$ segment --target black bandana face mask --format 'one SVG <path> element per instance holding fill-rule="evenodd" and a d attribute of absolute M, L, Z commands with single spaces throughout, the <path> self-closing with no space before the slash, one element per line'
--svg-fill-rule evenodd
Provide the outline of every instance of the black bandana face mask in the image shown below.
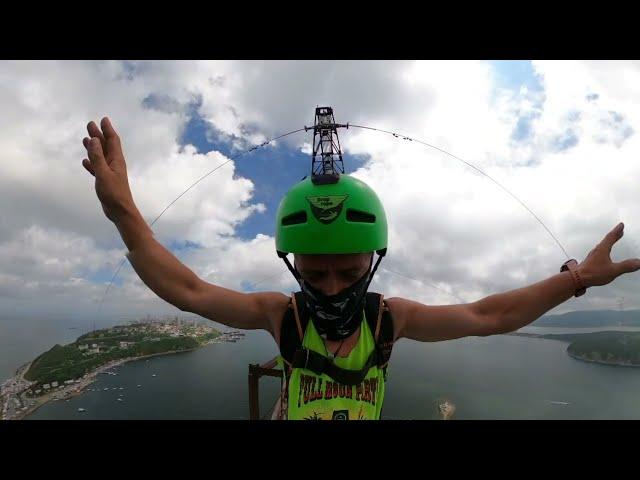
<path fill-rule="evenodd" d="M 373 254 L 371 258 L 369 268 L 363 276 L 351 286 L 332 296 L 328 296 L 311 286 L 290 263 L 287 258 L 287 253 L 276 250 L 278 255 L 284 262 L 299 284 L 306 300 L 307 305 L 311 311 L 311 318 L 316 329 L 323 338 L 331 340 L 342 340 L 353 334 L 359 326 L 362 320 L 362 315 L 367 289 L 382 259 L 386 254 L 387 248 L 376 250 L 378 257 L 373 269 L 370 268 L 373 263 Z"/>
<path fill-rule="evenodd" d="M 330 340 L 341 340 L 350 336 L 356 331 L 362 320 L 362 310 L 366 292 L 370 282 L 370 266 L 366 273 L 355 283 L 337 294 L 329 296 L 314 288 L 306 281 L 300 277 L 298 280 L 305 297 L 307 305 L 311 311 L 311 317 L 316 329 L 321 336 Z"/>

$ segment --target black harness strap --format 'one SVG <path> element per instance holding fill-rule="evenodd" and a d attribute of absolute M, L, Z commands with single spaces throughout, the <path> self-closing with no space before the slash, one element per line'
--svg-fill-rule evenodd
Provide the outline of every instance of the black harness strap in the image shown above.
<path fill-rule="evenodd" d="M 312 350 L 305 348 L 300 348 L 295 352 L 292 364 L 292 368 L 301 368 L 310 370 L 319 375 L 325 373 L 341 384 L 348 385 L 358 385 L 364 380 L 370 368 L 376 364 L 378 353 L 374 350 L 361 370 L 350 370 L 341 368 L 336 365 L 328 358 Z"/>
<path fill-rule="evenodd" d="M 365 310 L 365 315 L 371 331 L 374 336 L 376 348 L 380 350 L 380 361 L 379 366 L 383 366 L 388 363 L 393 345 L 393 323 L 390 311 L 383 299 L 383 295 L 371 292 L 366 295 Z"/>
<path fill-rule="evenodd" d="M 280 334 L 280 353 L 285 362 L 291 366 L 295 352 L 302 344 L 304 336 L 309 319 L 309 312 L 302 292 L 292 292 L 289 305 L 282 322 Z"/>

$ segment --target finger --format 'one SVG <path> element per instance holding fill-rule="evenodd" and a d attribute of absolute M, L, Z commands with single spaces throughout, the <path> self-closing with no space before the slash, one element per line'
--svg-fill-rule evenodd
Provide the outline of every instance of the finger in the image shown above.
<path fill-rule="evenodd" d="M 613 246 L 623 235 L 624 228 L 624 224 L 621 222 L 608 233 L 604 237 L 600 244 L 603 247 L 610 253 Z"/>
<path fill-rule="evenodd" d="M 89 137 L 85 137 L 82 142 L 84 147 L 88 150 L 90 138 Z"/>
<path fill-rule="evenodd" d="M 90 161 L 87 159 L 83 159 L 82 164 L 87 171 L 95 177 L 95 173 L 92 166 L 91 165 Z"/>
<path fill-rule="evenodd" d="M 118 135 L 112 125 L 108 117 L 104 117 L 101 121 L 101 126 L 109 153 L 121 153 L 121 146 L 120 139 Z"/>
<path fill-rule="evenodd" d="M 629 273 L 634 272 L 640 269 L 640 261 L 639 257 L 634 259 L 628 259 L 614 264 L 619 274 Z"/>
<path fill-rule="evenodd" d="M 95 137 L 90 140 L 88 150 L 88 155 L 91 162 L 94 172 L 100 175 L 106 172 L 109 168 L 106 162 L 102 148 L 101 141 Z"/>
<path fill-rule="evenodd" d="M 87 130 L 91 138 L 95 138 L 96 137 L 100 139 L 101 144 L 103 151 L 105 151 L 106 145 L 105 139 L 103 134 L 95 123 L 96 122 L 90 121 L 87 126 Z"/>

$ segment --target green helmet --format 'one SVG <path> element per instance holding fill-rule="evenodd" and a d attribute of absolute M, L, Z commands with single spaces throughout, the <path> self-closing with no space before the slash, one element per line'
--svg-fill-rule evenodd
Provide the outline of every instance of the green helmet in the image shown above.
<path fill-rule="evenodd" d="M 318 177 L 304 179 L 292 187 L 285 195 L 280 204 L 277 212 L 276 239 L 276 250 L 283 253 L 318 254 L 364 253 L 387 249 L 387 222 L 383 206 L 375 192 L 364 182 L 348 175 L 342 174 L 327 181 L 328 175 L 318 181 Z"/>

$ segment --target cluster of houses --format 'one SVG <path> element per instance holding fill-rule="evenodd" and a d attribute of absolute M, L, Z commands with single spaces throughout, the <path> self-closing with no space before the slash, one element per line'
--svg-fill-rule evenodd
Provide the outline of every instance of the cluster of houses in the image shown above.
<path fill-rule="evenodd" d="M 26 393 L 31 394 L 40 395 L 44 390 L 44 394 L 55 389 L 62 389 L 65 385 L 61 385 L 58 381 L 54 381 L 50 383 L 43 384 L 41 389 L 36 389 L 35 391 L 29 390 Z M 72 380 L 74 379 L 70 379 L 63 382 L 66 385 L 70 385 L 76 383 L 80 383 L 81 379 Z"/>
<path fill-rule="evenodd" d="M 86 355 L 98 354 L 107 351 L 108 347 L 94 343 L 90 344 L 87 343 L 83 344 L 79 344 L 77 348 L 81 351 Z M 126 349 L 136 344 L 132 341 L 119 341 L 119 348 Z"/>
<path fill-rule="evenodd" d="M 108 330 L 110 334 L 133 333 L 142 333 L 151 331 L 155 333 L 161 333 L 175 338 L 180 337 L 190 336 L 194 337 L 207 334 L 212 330 L 208 327 L 199 325 L 195 322 L 191 323 L 181 322 L 179 320 L 169 323 L 163 323 L 137 324 L 127 327 L 114 327 Z M 109 347 L 96 343 L 82 343 L 78 345 L 78 350 L 82 351 L 84 355 L 91 355 L 106 352 Z M 136 344 L 130 341 L 119 341 L 119 348 L 126 349 Z M 184 329 L 185 325 L 192 328 L 187 335 Z M 156 340 L 152 337 L 146 337 L 145 340 Z M 102 333 L 97 336 L 104 338 L 105 334 Z"/>

